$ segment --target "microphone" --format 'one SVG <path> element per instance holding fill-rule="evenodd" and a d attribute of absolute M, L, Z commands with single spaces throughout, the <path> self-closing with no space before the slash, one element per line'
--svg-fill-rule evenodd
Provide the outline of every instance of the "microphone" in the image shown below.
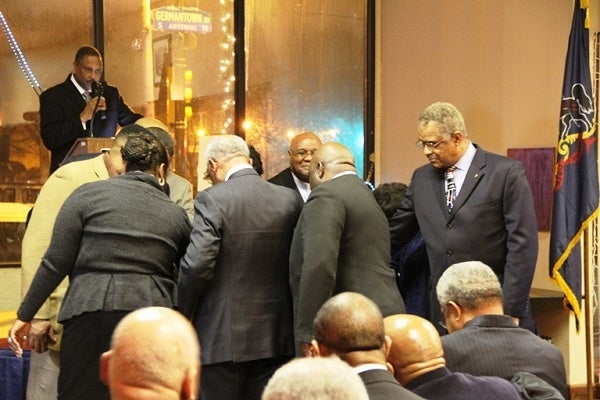
<path fill-rule="evenodd" d="M 100 82 L 93 81 L 91 85 L 92 91 L 92 97 L 99 97 L 103 96 L 104 88 L 103 84 Z M 96 111 L 97 109 L 97 102 L 96 105 L 94 109 L 94 112 L 93 117 L 97 116 L 98 118 L 102 120 L 106 119 L 106 115 L 105 110 L 100 110 Z"/>

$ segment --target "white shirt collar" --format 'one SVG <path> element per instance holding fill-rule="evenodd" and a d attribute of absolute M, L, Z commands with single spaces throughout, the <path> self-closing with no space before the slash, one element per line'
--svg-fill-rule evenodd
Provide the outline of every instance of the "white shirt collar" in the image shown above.
<path fill-rule="evenodd" d="M 355 367 L 352 369 L 358 374 L 359 374 L 366 371 L 373 370 L 387 370 L 386 366 L 381 364 L 375 363 L 369 363 L 365 364 L 362 364 Z"/>
<path fill-rule="evenodd" d="M 230 168 L 225 177 L 225 181 L 229 181 L 228 180 L 231 176 L 232 175 L 237 172 L 244 169 L 250 169 L 254 168 L 249 164 L 243 163 L 234 166 Z"/>
<path fill-rule="evenodd" d="M 349 175 L 356 175 L 358 174 L 354 171 L 343 171 L 345 172 L 341 172 L 333 176 L 332 179 L 334 179 L 342 176 Z"/>
<path fill-rule="evenodd" d="M 87 91 L 82 87 L 79 84 L 76 80 L 73 73 L 72 75 L 71 73 L 70 79 L 71 81 L 82 95 Z"/>
<path fill-rule="evenodd" d="M 467 150 L 455 165 L 458 170 L 467 171 L 468 171 L 476 152 L 476 149 L 471 141 L 469 144 Z"/>
<path fill-rule="evenodd" d="M 299 191 L 305 203 L 311 191 L 310 184 L 301 180 L 292 172 L 291 173 L 291 174 L 295 183 L 295 184 Z"/>

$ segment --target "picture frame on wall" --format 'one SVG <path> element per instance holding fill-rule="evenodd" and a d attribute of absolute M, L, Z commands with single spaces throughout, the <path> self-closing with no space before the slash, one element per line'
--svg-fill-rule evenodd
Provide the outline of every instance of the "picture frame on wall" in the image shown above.
<path fill-rule="evenodd" d="M 153 68 L 154 86 L 159 87 L 163 77 L 166 72 L 166 67 L 170 64 L 168 59 L 170 52 L 170 35 L 166 35 L 155 39 L 153 39 Z"/>
<path fill-rule="evenodd" d="M 538 227 L 538 231 L 542 231 L 546 232 L 550 231 L 552 207 L 554 162 L 556 158 L 556 150 L 553 146 L 552 148 L 511 148 L 507 149 L 507 153 L 508 157 L 521 161 L 525 169 L 526 173 L 532 192 Z"/>

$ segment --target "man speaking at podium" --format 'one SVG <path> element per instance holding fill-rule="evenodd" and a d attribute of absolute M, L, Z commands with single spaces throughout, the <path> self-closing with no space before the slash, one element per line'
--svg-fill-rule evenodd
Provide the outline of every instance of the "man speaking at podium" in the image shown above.
<path fill-rule="evenodd" d="M 77 51 L 73 65 L 73 73 L 69 75 L 65 81 L 43 92 L 40 96 L 40 128 L 42 141 L 47 149 L 51 151 L 50 174 L 57 169 L 68 153 L 75 141 L 81 137 L 114 137 L 118 125 L 123 126 L 133 123 L 143 116 L 134 112 L 123 100 L 116 87 L 100 83 L 103 72 L 103 63 L 101 54 L 96 48 L 89 46 L 84 46 Z"/>

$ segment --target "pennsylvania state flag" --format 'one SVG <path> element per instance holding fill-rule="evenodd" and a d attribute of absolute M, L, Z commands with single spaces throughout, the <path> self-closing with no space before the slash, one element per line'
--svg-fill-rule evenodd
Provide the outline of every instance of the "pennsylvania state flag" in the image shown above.
<path fill-rule="evenodd" d="M 597 141 L 596 123 L 589 64 L 589 31 L 584 25 L 586 17 L 587 7 L 580 6 L 580 1 L 576 0 L 570 35 L 563 83 L 557 152 L 554 176 L 553 208 L 550 243 L 550 275 L 559 285 L 565 296 L 565 304 L 575 313 L 577 330 L 581 316 L 581 301 L 582 273 L 580 241 L 583 232 L 588 225 L 598 214 L 599 190 L 598 186 Z"/>

